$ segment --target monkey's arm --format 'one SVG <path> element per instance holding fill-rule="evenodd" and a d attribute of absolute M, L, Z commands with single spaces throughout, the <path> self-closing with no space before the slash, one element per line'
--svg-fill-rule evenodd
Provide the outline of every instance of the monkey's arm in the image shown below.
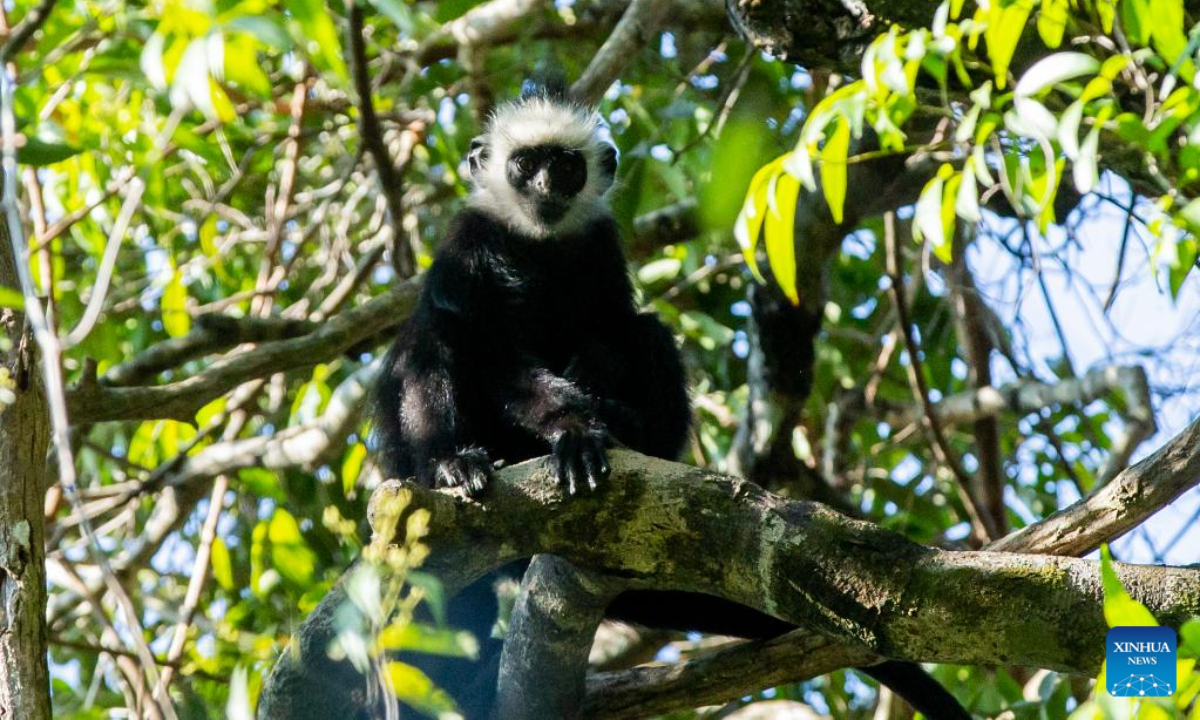
<path fill-rule="evenodd" d="M 481 421 L 478 410 L 470 404 L 467 391 L 478 382 L 472 382 L 471 340 L 477 330 L 469 310 L 481 282 L 459 258 L 451 257 L 431 267 L 417 309 L 389 353 L 376 392 L 376 432 L 386 471 L 393 477 L 414 477 L 427 487 L 462 486 L 473 495 L 484 488 L 492 468 L 487 453 L 480 448 L 476 432 Z"/>
<path fill-rule="evenodd" d="M 585 487 L 595 489 L 599 481 L 607 477 L 610 471 L 605 447 L 609 442 L 609 433 L 599 414 L 596 400 L 571 381 L 546 370 L 527 357 L 522 362 L 510 369 L 503 409 L 508 419 L 549 443 L 555 472 L 571 495 Z"/>

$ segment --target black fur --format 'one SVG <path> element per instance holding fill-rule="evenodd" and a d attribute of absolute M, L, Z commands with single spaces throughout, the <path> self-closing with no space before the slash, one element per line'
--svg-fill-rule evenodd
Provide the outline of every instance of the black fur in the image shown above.
<path fill-rule="evenodd" d="M 656 317 L 637 313 L 614 222 L 606 217 L 590 223 L 577 233 L 544 241 L 523 237 L 474 209 L 461 212 L 427 276 L 418 306 L 389 353 L 377 392 L 376 433 L 385 471 L 392 477 L 414 477 L 428 487 L 464 485 L 472 493 L 484 489 L 492 462 L 514 463 L 551 453 L 568 487 L 579 490 L 602 479 L 607 461 L 603 447 L 613 441 L 657 457 L 677 458 L 685 441 L 690 415 L 682 367 L 671 335 Z"/>
<path fill-rule="evenodd" d="M 527 237 L 474 206 L 457 216 L 425 280 L 419 303 L 388 354 L 375 397 L 376 440 L 383 468 L 389 477 L 413 477 L 427 487 L 461 486 L 473 495 L 485 490 L 495 462 L 514 463 L 549 454 L 555 473 L 571 494 L 595 488 L 608 474 L 607 448 L 616 442 L 648 455 L 675 460 L 682 451 L 691 418 L 684 373 L 671 332 L 654 316 L 637 312 L 614 220 L 602 214 L 573 231 L 540 238 Z M 479 662 L 425 656 L 411 659 L 456 698 L 468 718 L 486 718 L 493 700 L 501 643 L 489 637 L 498 610 L 491 576 L 464 590 L 449 603 L 448 623 L 474 633 L 482 645 Z M 650 626 L 765 638 L 793 629 L 788 623 L 719 598 L 685 593 L 635 592 L 620 596 L 610 609 L 613 616 Z M 969 718 L 949 694 L 913 664 L 889 663 L 864 670 L 879 677 L 931 718 Z M 469 160 L 473 173 L 489 163 L 487 145 L 473 145 Z M 616 154 L 600 158 L 601 167 L 587 170 L 612 174 Z M 525 562 L 506 569 L 519 578 Z"/>

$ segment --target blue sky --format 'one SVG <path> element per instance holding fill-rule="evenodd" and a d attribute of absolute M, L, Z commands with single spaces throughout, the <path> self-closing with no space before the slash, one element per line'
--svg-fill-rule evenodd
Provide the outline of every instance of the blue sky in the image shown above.
<path fill-rule="evenodd" d="M 1102 310 L 1112 284 L 1125 226 L 1126 211 L 1111 203 L 1089 198 L 1084 207 L 1067 219 L 1066 226 L 1077 220 L 1073 244 L 1063 226 L 1052 226 L 1045 238 L 1035 238 L 1047 294 L 1057 313 L 1075 374 L 1106 364 L 1140 364 L 1147 370 L 1154 393 L 1154 407 L 1159 429 L 1134 455 L 1135 461 L 1158 448 L 1200 414 L 1200 272 L 1192 272 L 1176 299 L 1157 284 L 1152 269 L 1153 237 L 1135 222 L 1132 228 L 1121 283 L 1107 315 Z M 1048 378 L 1050 365 L 1059 362 L 1063 352 L 1046 300 L 1032 272 L 1019 273 L 1015 259 L 994 240 L 978 242 L 970 257 L 982 293 L 1006 324 L 1025 326 L 1017 332 L 1028 340 L 1028 353 L 1036 371 Z M 1114 554 L 1124 561 L 1186 564 L 1200 562 L 1200 490 L 1193 489 L 1114 545 Z M 1128 206 L 1130 189 L 1120 180 L 1106 175 L 1099 191 Z M 1013 378 L 1006 362 L 996 363 L 996 381 L 1004 382 Z M 1138 216 L 1148 217 L 1149 203 L 1136 206 Z M 1061 256 L 1069 272 L 1057 262 Z"/>

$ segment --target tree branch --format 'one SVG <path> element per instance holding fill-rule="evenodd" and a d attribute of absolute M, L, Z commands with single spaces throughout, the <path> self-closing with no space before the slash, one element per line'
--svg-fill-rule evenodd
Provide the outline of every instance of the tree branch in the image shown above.
<path fill-rule="evenodd" d="M 734 642 L 671 665 L 646 665 L 619 671 L 594 674 L 587 681 L 587 694 L 583 708 L 583 717 L 620 719 L 638 718 L 723 702 L 768 688 L 813 678 L 848 667 L 862 667 L 878 661 L 877 655 L 861 647 L 838 642 L 805 629 L 800 629 L 766 641 Z"/>
<path fill-rule="evenodd" d="M 191 377 L 161 386 L 147 387 L 109 387 L 86 382 L 71 389 L 69 396 L 70 413 L 76 422 L 91 422 L 161 418 L 191 420 L 196 412 L 210 401 L 248 380 L 299 368 L 309 367 L 345 352 L 359 343 L 401 322 L 410 314 L 419 290 L 419 280 L 413 279 L 399 284 L 364 304 L 339 314 L 321 325 L 316 331 L 298 338 L 267 343 L 245 353 L 218 360 L 203 371 Z"/>
<path fill-rule="evenodd" d="M 1021 529 L 989 545 L 988 550 L 1030 552 L 1077 556 L 1093 551 L 1105 542 L 1109 542 L 1135 527 L 1200 482 L 1200 418 L 1164 446 L 1141 461 L 1118 474 L 1116 478 L 1090 496 L 1036 523 Z"/>
<path fill-rule="evenodd" d="M 920 662 L 1029 665 L 1076 673 L 1094 673 L 1103 655 L 1102 592 L 1096 563 L 1079 559 L 990 552 L 950 552 L 923 547 L 871 524 L 851 520 L 817 504 L 784 500 L 748 483 L 624 451 L 612 453 L 613 475 L 605 489 L 594 497 L 566 499 L 540 459 L 503 470 L 488 492 L 486 506 L 448 492 L 434 492 L 392 480 L 377 492 L 372 504 L 402 489 L 413 493 L 414 505 L 431 510 L 428 571 L 441 577 L 448 594 L 508 561 L 547 551 L 589 570 L 625 578 L 635 587 L 703 592 L 739 602 L 881 656 Z M 326 710 L 335 718 L 349 712 L 355 685 L 353 670 L 329 658 L 326 651 L 333 632 L 332 619 L 346 592 L 339 585 L 322 601 L 293 640 L 293 651 L 283 655 L 264 691 L 273 712 L 302 718 Z M 1123 565 L 1117 569 L 1129 591 L 1165 624 L 1174 626 L 1200 612 L 1200 570 Z M 1156 471 L 1155 481 L 1178 485 L 1192 480 L 1200 463 L 1199 421 L 1166 450 L 1136 467 Z M 1171 471 L 1185 475 L 1188 481 L 1166 477 Z M 1023 639 L 1037 636 L 1047 641 L 1030 644 Z"/>
<path fill-rule="evenodd" d="M 110 387 L 129 386 L 151 379 L 156 375 L 208 354 L 225 350 L 243 343 L 258 343 L 295 338 L 312 332 L 319 326 L 306 320 L 269 317 L 251 317 L 239 318 L 217 314 L 205 314 L 197 317 L 191 330 L 182 337 L 172 338 L 151 346 L 136 356 L 111 368 L 99 382 Z"/>
<path fill-rule="evenodd" d="M 608 38 L 595 55 L 581 76 L 571 87 L 571 95 L 582 103 L 590 105 L 597 103 L 627 64 L 636 56 L 638 50 L 646 46 L 660 26 L 671 4 L 670 0 L 633 0 Z"/>
<path fill-rule="evenodd" d="M 497 715 L 502 720 L 555 720 L 573 716 L 583 700 L 589 651 L 606 608 L 619 590 L 620 581 L 584 571 L 553 555 L 536 555 L 525 574 L 502 651 L 498 684 Z"/>

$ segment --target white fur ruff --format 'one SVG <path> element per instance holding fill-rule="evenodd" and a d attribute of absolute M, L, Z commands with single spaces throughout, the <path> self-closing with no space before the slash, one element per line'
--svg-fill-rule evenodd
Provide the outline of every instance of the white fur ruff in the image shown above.
<path fill-rule="evenodd" d="M 596 134 L 600 126 L 598 115 L 582 107 L 558 103 L 541 97 L 535 97 L 504 105 L 495 112 L 482 139 L 488 145 L 488 156 L 481 171 L 475 174 L 470 203 L 518 232 L 540 239 L 577 230 L 589 221 L 607 212 L 606 193 L 611 186 L 600 165 L 601 141 Z M 584 153 L 587 164 L 587 182 L 563 217 L 555 224 L 546 224 L 522 211 L 519 195 L 509 183 L 506 170 L 509 157 L 518 149 L 551 144 L 576 149 Z"/>

